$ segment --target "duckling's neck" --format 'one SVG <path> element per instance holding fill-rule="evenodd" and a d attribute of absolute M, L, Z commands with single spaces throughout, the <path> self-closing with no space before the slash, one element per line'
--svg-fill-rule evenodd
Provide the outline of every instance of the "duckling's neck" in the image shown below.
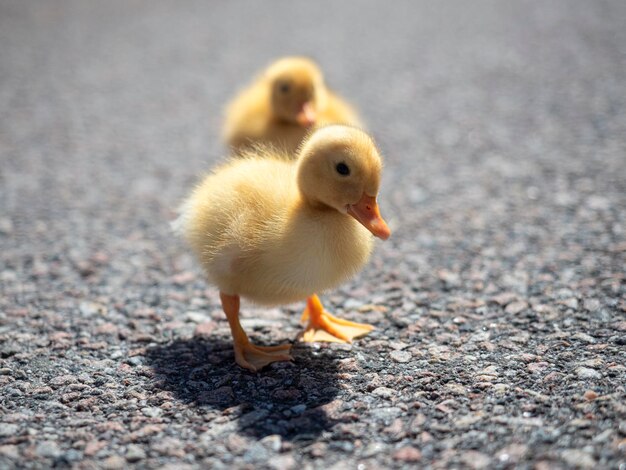
<path fill-rule="evenodd" d="M 299 208 L 306 211 L 314 213 L 326 214 L 330 214 L 333 212 L 337 212 L 336 209 L 316 199 L 307 196 L 300 192 L 300 198 L 298 202 Z"/>
<path fill-rule="evenodd" d="M 274 114 L 271 118 L 271 122 L 276 125 L 287 126 L 295 128 L 302 128 L 302 126 L 296 122 L 289 119 L 283 116 L 277 115 L 279 114 Z"/>

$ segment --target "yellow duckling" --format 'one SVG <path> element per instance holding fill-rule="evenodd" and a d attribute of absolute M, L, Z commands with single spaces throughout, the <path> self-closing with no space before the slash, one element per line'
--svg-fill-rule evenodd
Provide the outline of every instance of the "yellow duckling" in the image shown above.
<path fill-rule="evenodd" d="M 239 323 L 240 296 L 262 305 L 276 305 L 308 299 L 304 316 L 310 321 L 302 339 L 306 341 L 330 340 L 350 342 L 354 338 L 368 333 L 373 327 L 336 318 L 325 311 L 315 293 L 333 288 L 355 274 L 368 260 L 373 244 L 372 234 L 384 240 L 390 236 L 390 230 L 380 215 L 376 200 L 380 182 L 382 162 L 373 140 L 360 129 L 335 125 L 318 129 L 305 141 L 295 161 L 270 149 L 257 149 L 218 167 L 199 184 L 182 206 L 177 226 L 199 259 L 210 281 L 219 288 L 222 305 L 232 332 L 236 362 L 242 367 L 255 371 L 272 362 L 290 360 L 290 344 L 268 347 L 253 346 Z"/>
<path fill-rule="evenodd" d="M 227 108 L 223 134 L 226 142 L 236 152 L 248 149 L 254 144 L 263 143 L 269 144 L 293 154 L 307 134 L 312 128 L 330 124 L 345 124 L 361 127 L 357 114 L 350 106 L 326 87 L 319 67 L 310 59 L 299 57 L 288 57 L 279 60 L 270 65 L 253 84 L 239 94 Z"/>

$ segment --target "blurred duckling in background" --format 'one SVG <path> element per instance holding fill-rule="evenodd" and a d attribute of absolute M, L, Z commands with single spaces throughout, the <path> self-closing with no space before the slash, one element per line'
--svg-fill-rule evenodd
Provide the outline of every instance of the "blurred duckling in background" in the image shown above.
<path fill-rule="evenodd" d="M 301 57 L 286 57 L 273 63 L 246 89 L 241 92 L 227 107 L 223 134 L 227 145 L 237 153 L 260 143 L 270 144 L 295 156 L 295 152 L 307 133 L 314 128 L 330 124 L 343 124 L 361 127 L 360 121 L 355 111 L 344 101 L 327 88 L 319 68 L 312 60 Z"/>
<path fill-rule="evenodd" d="M 348 342 L 371 331 L 372 326 L 339 319 L 325 311 L 316 293 L 336 287 L 359 271 L 368 260 L 373 244 L 373 235 L 384 240 L 390 236 L 390 230 L 380 214 L 376 200 L 381 177 L 382 162 L 373 140 L 364 132 L 353 127 L 334 125 L 318 129 L 303 143 L 296 160 L 269 147 L 255 149 L 214 169 L 195 189 L 183 204 L 177 225 L 203 267 L 210 281 L 219 288 L 222 306 L 231 328 L 236 362 L 243 368 L 256 371 L 273 362 L 292 360 L 289 344 L 266 347 L 253 345 L 239 322 L 240 296 L 260 305 L 276 305 L 308 300 L 303 317 L 309 322 L 302 337 L 304 341 L 329 341 Z"/>

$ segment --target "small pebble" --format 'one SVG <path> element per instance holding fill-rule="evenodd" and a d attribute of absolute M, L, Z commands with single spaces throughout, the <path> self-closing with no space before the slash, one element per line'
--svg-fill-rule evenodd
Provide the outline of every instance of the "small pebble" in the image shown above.
<path fill-rule="evenodd" d="M 121 470 L 127 467 L 126 461 L 123 457 L 116 455 L 108 457 L 102 462 L 102 467 L 106 470 Z"/>
<path fill-rule="evenodd" d="M 596 460 L 587 452 L 577 449 L 568 449 L 561 452 L 561 458 L 569 465 L 573 468 L 590 469 L 596 467 Z"/>
<path fill-rule="evenodd" d="M 0 445 L 0 455 L 6 457 L 10 459 L 15 460 L 19 459 L 20 455 L 20 452 L 18 446 L 14 445 Z M 9 468 L 8 465 L 7 468 Z"/>
<path fill-rule="evenodd" d="M 582 332 L 579 332 L 571 336 L 573 339 L 577 339 L 584 342 L 589 343 L 596 343 L 596 339 L 591 336 L 587 334 Z"/>
<path fill-rule="evenodd" d="M 575 298 L 570 298 L 560 302 L 564 305 L 574 310 L 577 310 L 578 308 L 579 303 L 577 299 Z"/>
<path fill-rule="evenodd" d="M 595 370 L 590 368 L 584 367 L 579 367 L 576 369 L 576 373 L 579 378 L 587 380 L 597 379 L 601 379 L 602 378 L 602 374 Z"/>
<path fill-rule="evenodd" d="M 371 393 L 382 398 L 386 398 L 388 399 L 393 397 L 396 393 L 396 391 L 392 389 L 385 387 L 379 387 L 375 389 L 374 389 Z"/>
<path fill-rule="evenodd" d="M 13 436 L 17 434 L 19 429 L 19 425 L 10 423 L 0 423 L 0 437 L 9 437 Z"/>
<path fill-rule="evenodd" d="M 61 455 L 61 451 L 58 446 L 56 442 L 50 441 L 41 441 L 36 447 L 35 451 L 38 456 L 45 458 L 55 458 Z"/>
<path fill-rule="evenodd" d="M 163 411 L 159 408 L 155 407 L 145 407 L 147 408 L 142 408 L 141 410 L 144 415 L 148 417 L 155 418 L 161 415 Z"/>
<path fill-rule="evenodd" d="M 516 301 L 518 302 L 513 302 L 509 304 L 505 307 L 505 311 L 506 313 L 515 315 L 527 309 L 528 307 L 528 303 L 524 301 Z"/>
<path fill-rule="evenodd" d="M 529 363 L 527 367 L 530 372 L 535 373 L 540 372 L 544 370 L 549 367 L 549 363 L 545 362 L 536 362 L 532 363 Z"/>
<path fill-rule="evenodd" d="M 408 447 L 403 447 L 397 450 L 393 454 L 393 459 L 398 461 L 405 462 L 417 462 L 421 460 L 422 456 L 421 452 L 417 449 L 413 447 L 407 446 Z"/>
<path fill-rule="evenodd" d="M 263 445 L 274 452 L 279 452 L 281 448 L 282 443 L 282 439 L 280 435 L 269 435 L 260 440 Z"/>
<path fill-rule="evenodd" d="M 130 444 L 127 449 L 125 456 L 126 460 L 132 463 L 137 462 L 146 458 L 146 454 L 144 450 L 139 446 L 134 444 Z"/>
<path fill-rule="evenodd" d="M 243 460 L 250 463 L 255 462 L 267 461 L 269 458 L 269 453 L 267 449 L 261 442 L 251 444 L 246 451 L 243 456 Z"/>
<path fill-rule="evenodd" d="M 598 396 L 598 395 L 595 391 L 591 390 L 587 390 L 584 394 L 583 396 L 587 401 L 591 401 L 595 400 Z"/>
<path fill-rule="evenodd" d="M 411 353 L 407 351 L 395 350 L 390 353 L 390 355 L 391 359 L 399 363 L 406 363 L 410 361 L 412 357 Z"/>

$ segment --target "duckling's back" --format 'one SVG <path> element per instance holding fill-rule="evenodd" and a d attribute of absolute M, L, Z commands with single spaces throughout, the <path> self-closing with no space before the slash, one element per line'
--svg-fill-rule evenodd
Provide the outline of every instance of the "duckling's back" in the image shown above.
<path fill-rule="evenodd" d="M 342 124 L 357 127 L 363 127 L 363 124 L 360 119 L 356 110 L 348 103 L 331 90 L 327 90 L 327 99 L 326 106 L 321 110 L 317 126 L 320 127 L 333 124 Z"/>
<path fill-rule="evenodd" d="M 247 157 L 233 160 L 217 168 L 202 181 L 181 207 L 181 214 L 176 224 L 179 231 L 191 246 L 201 262 L 211 281 L 226 291 L 228 285 L 235 281 L 227 279 L 237 270 L 233 264 L 242 259 L 253 255 L 261 240 L 268 238 L 268 233 L 277 229 L 286 217 L 289 209 L 288 201 L 292 200 L 295 189 L 294 176 L 294 165 L 280 157 L 253 158 Z"/>
<path fill-rule="evenodd" d="M 224 139 L 228 146 L 237 151 L 244 149 L 250 146 L 250 141 L 257 141 L 264 135 L 270 113 L 269 104 L 269 99 L 265 87 L 260 83 L 257 83 L 244 90 L 227 106 L 223 130 Z"/>

